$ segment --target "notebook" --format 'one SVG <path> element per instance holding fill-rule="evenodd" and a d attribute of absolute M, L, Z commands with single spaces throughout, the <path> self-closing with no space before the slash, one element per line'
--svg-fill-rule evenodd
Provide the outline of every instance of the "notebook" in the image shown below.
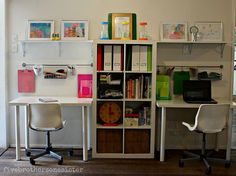
<path fill-rule="evenodd" d="M 205 104 L 215 104 L 218 102 L 213 99 L 212 100 L 211 89 L 211 81 L 209 80 L 186 80 L 184 81 L 183 82 L 183 97 L 184 101 L 188 103 Z"/>

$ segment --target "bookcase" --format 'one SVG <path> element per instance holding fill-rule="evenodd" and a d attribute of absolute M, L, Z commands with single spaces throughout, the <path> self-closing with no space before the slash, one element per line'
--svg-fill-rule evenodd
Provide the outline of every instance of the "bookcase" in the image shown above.
<path fill-rule="evenodd" d="M 93 147 L 92 154 L 94 158 L 104 157 L 107 158 L 154 158 L 155 112 L 155 100 L 156 64 L 156 43 L 152 41 L 124 40 L 100 40 L 94 42 L 94 91 L 93 96 L 94 100 L 93 109 Z"/>

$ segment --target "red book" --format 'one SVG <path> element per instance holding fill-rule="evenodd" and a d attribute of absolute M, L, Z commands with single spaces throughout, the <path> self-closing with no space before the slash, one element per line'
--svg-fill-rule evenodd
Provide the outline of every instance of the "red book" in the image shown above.
<path fill-rule="evenodd" d="M 98 45 L 97 48 L 97 70 L 100 71 L 102 70 L 102 64 L 103 66 L 102 61 L 102 52 L 103 54 L 102 49 L 102 45 Z"/>

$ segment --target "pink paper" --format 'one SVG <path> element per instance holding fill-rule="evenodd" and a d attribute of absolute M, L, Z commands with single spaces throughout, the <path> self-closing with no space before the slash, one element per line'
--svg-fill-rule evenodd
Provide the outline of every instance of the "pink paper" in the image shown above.
<path fill-rule="evenodd" d="M 28 93 L 35 92 L 35 75 L 33 70 L 18 70 L 18 92 L 21 93 Z"/>
<path fill-rule="evenodd" d="M 79 75 L 78 76 L 78 97 L 81 98 L 91 98 L 92 96 L 92 74 L 81 74 Z"/>

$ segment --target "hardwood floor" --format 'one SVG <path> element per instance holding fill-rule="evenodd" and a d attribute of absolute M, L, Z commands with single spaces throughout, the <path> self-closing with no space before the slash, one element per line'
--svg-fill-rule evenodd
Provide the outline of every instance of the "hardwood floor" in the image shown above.
<path fill-rule="evenodd" d="M 24 151 L 22 151 L 22 161 L 15 161 L 15 149 L 10 147 L 0 158 L 0 176 L 5 175 L 13 175 L 17 176 L 30 175 L 46 176 L 48 175 L 59 176 L 66 175 L 70 176 L 79 175 L 87 176 L 94 175 L 115 175 L 120 176 L 124 175 L 133 176 L 143 176 L 147 175 L 150 176 L 154 175 L 167 176 L 200 176 L 205 175 L 205 168 L 203 164 L 199 162 L 192 162 L 186 163 L 184 168 L 179 168 L 178 161 L 181 156 L 182 151 L 178 150 L 170 150 L 166 151 L 166 162 L 161 162 L 157 159 L 91 159 L 91 153 L 90 151 L 89 161 L 85 162 L 82 161 L 82 151 L 77 149 L 72 157 L 64 156 L 64 165 L 57 165 L 57 162 L 50 158 L 46 157 L 41 158 L 36 162 L 36 166 L 30 165 L 29 160 L 25 155 L 24 157 Z M 212 163 L 212 175 L 223 176 L 236 176 L 236 163 L 232 162 L 231 167 L 226 169 L 223 164 L 216 163 Z M 235 155 L 233 150 L 232 161 L 236 161 L 235 160 Z M 225 154 L 221 151 L 221 155 Z"/>

